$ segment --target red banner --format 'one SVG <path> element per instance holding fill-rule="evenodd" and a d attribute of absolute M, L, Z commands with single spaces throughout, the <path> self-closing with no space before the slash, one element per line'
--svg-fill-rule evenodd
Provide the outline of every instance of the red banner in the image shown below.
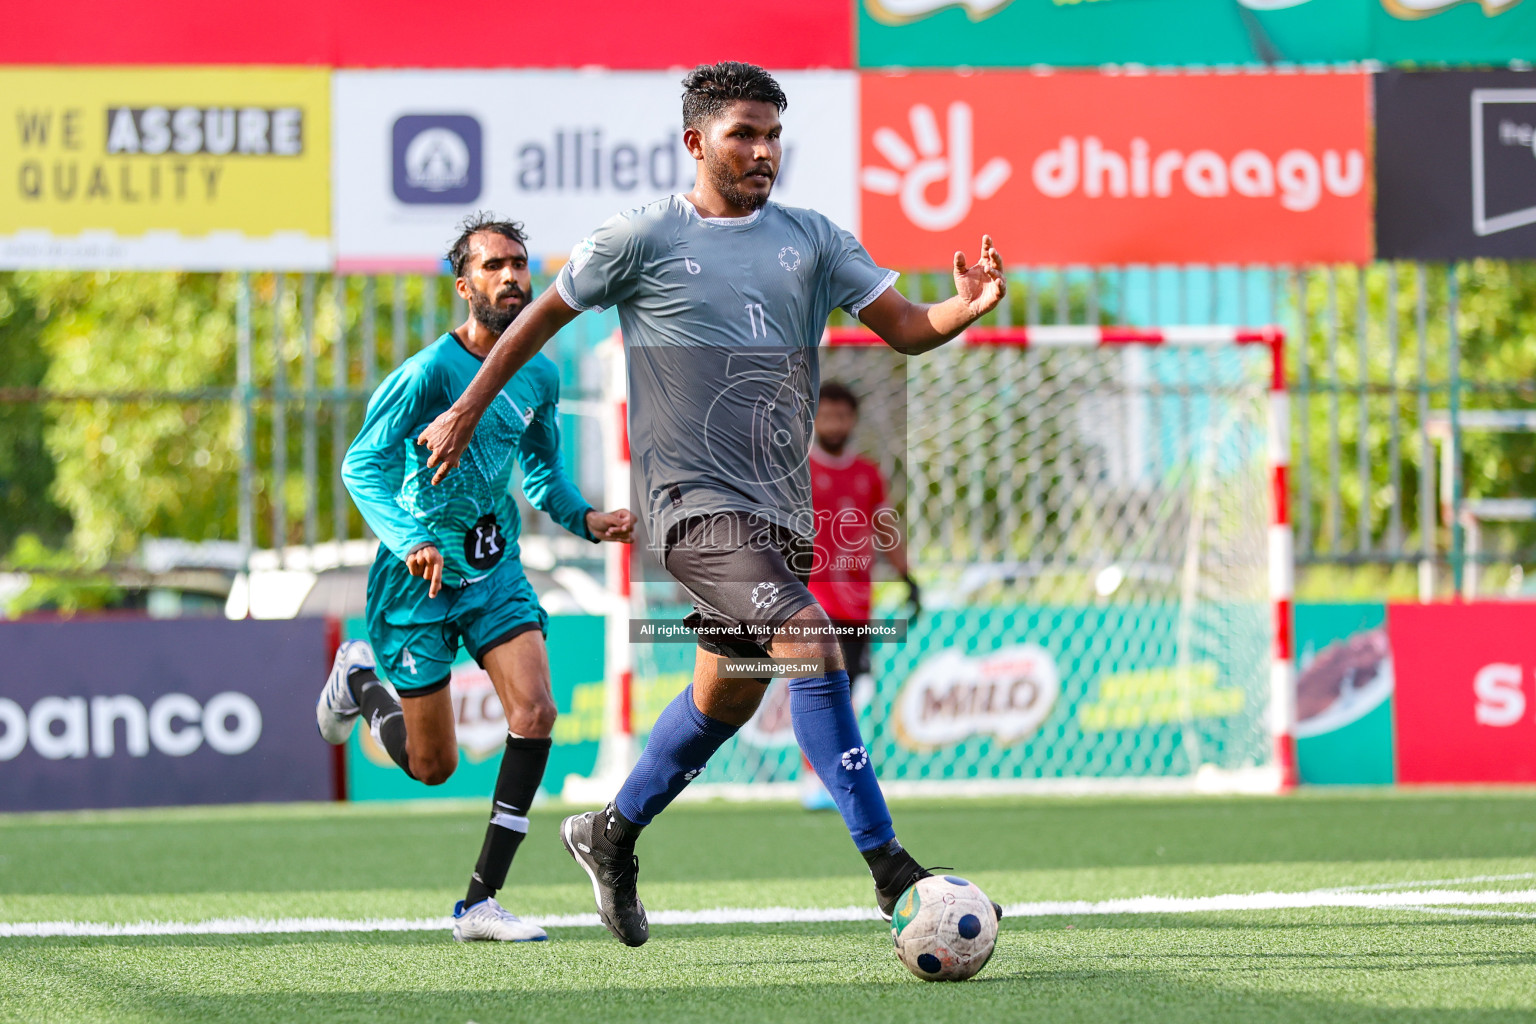
<path fill-rule="evenodd" d="M 571 3 L 519 0 L 476 10 L 417 0 L 377 0 L 364 6 L 336 0 L 269 0 L 255 7 L 198 0 L 145 0 L 129 5 L 113 0 L 76 0 L 65 11 L 40 2 L 8 4 L 0 40 L 0 64 L 292 64 L 367 68 L 501 68 L 601 66 L 630 69 L 659 69 L 724 59 L 749 60 L 772 68 L 851 67 L 852 13 L 846 0 L 768 0 L 745 10 L 732 4 L 698 4 L 680 0 L 650 0 L 644 3 Z M 513 106 L 528 98 L 507 97 Z"/>
<path fill-rule="evenodd" d="M 1363 261 L 1370 257 L 1369 76 L 1363 73 L 1118 75 L 1009 73 L 864 75 L 861 106 L 861 218 L 864 240 L 881 263 L 908 268 L 948 266 L 956 249 L 975 257 L 982 232 L 992 233 L 1003 256 L 1013 264 L 1252 263 Z"/>
<path fill-rule="evenodd" d="M 1399 781 L 1407 783 L 1494 782 L 1536 782 L 1536 603 L 1482 603 L 1459 605 L 1390 605 L 1387 614 L 1396 682 L 1395 704 Z"/>

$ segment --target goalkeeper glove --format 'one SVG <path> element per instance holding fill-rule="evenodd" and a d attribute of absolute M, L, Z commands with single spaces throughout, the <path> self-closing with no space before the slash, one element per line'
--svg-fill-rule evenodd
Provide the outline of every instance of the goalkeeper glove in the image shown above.
<path fill-rule="evenodd" d="M 921 591 L 919 585 L 908 572 L 901 577 L 908 589 L 907 601 L 910 609 L 909 617 L 915 620 L 922 614 L 922 608 Z"/>

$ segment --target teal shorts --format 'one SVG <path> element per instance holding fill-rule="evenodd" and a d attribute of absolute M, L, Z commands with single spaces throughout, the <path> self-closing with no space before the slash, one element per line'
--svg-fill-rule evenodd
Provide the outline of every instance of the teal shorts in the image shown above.
<path fill-rule="evenodd" d="M 435 598 L 428 598 L 429 583 L 409 574 L 403 561 L 382 546 L 368 577 L 366 609 L 367 630 L 380 673 L 404 696 L 424 696 L 446 686 L 461 643 L 482 667 L 486 652 L 533 628 L 547 634 L 548 618 L 516 557 L 507 557 L 487 577 L 459 589 L 445 586 Z"/>

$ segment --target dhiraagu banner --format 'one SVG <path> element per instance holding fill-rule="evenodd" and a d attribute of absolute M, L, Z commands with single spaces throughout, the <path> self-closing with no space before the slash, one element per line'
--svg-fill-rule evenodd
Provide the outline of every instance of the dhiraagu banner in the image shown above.
<path fill-rule="evenodd" d="M 1319 603 L 1294 606 L 1294 630 L 1297 666 L 1297 751 L 1300 779 L 1307 784 L 1388 784 L 1394 782 L 1393 696 L 1395 685 L 1392 651 L 1387 631 L 1386 606 L 1380 603 Z"/>
<path fill-rule="evenodd" d="M 1463 64 L 1502 64 L 1536 57 L 1536 0 L 958 0 L 857 0 L 859 67 L 952 67 L 1095 66 L 1103 64 L 1191 65 L 1378 61 Z"/>
<path fill-rule="evenodd" d="M 0 268 L 325 270 L 330 267 L 330 73 L 322 69 L 12 67 L 0 69 Z"/>
<path fill-rule="evenodd" d="M 384 800 L 491 796 L 507 735 L 505 714 L 488 675 L 466 654 L 462 653 L 453 670 L 450 688 L 460 749 L 459 767 L 444 785 L 429 788 L 405 776 L 364 727 L 356 729 L 347 749 L 348 793 L 351 800 Z M 594 767 L 603 724 L 604 698 L 604 619 L 595 615 L 551 615 L 547 640 L 553 697 L 559 713 L 553 735 L 553 745 L 542 788 L 546 795 L 557 799 L 568 774 L 590 775 Z M 352 619 L 346 623 L 347 638 L 367 638 L 363 619 Z"/>

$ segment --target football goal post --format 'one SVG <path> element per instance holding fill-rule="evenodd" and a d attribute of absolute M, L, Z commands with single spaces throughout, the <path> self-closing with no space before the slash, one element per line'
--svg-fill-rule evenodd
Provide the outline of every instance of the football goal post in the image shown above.
<path fill-rule="evenodd" d="M 880 465 L 925 599 L 922 614 L 906 622 L 904 643 L 874 643 L 870 679 L 854 688 L 861 726 L 881 782 L 892 795 L 1067 791 L 1275 791 L 1295 782 L 1290 617 L 1292 545 L 1286 505 L 1289 418 L 1280 330 L 1224 326 L 1106 327 L 1060 326 L 972 329 L 953 343 L 920 357 L 902 358 L 861 328 L 829 330 L 821 351 L 821 378 L 846 384 L 859 397 L 859 424 L 849 446 Z M 693 647 L 685 643 L 632 643 L 627 620 L 681 619 L 688 607 L 682 589 L 658 579 L 642 583 L 618 551 L 609 568 L 615 619 L 609 635 L 608 725 L 597 775 L 568 781 L 568 799 L 607 800 L 662 707 L 691 679 Z M 739 798 L 790 797 L 802 770 L 789 719 L 785 680 L 776 680 L 756 717 L 719 752 L 688 793 Z M 610 500 L 628 493 L 621 369 L 611 374 Z M 906 620 L 901 585 L 881 585 L 877 569 L 875 617 Z"/>

